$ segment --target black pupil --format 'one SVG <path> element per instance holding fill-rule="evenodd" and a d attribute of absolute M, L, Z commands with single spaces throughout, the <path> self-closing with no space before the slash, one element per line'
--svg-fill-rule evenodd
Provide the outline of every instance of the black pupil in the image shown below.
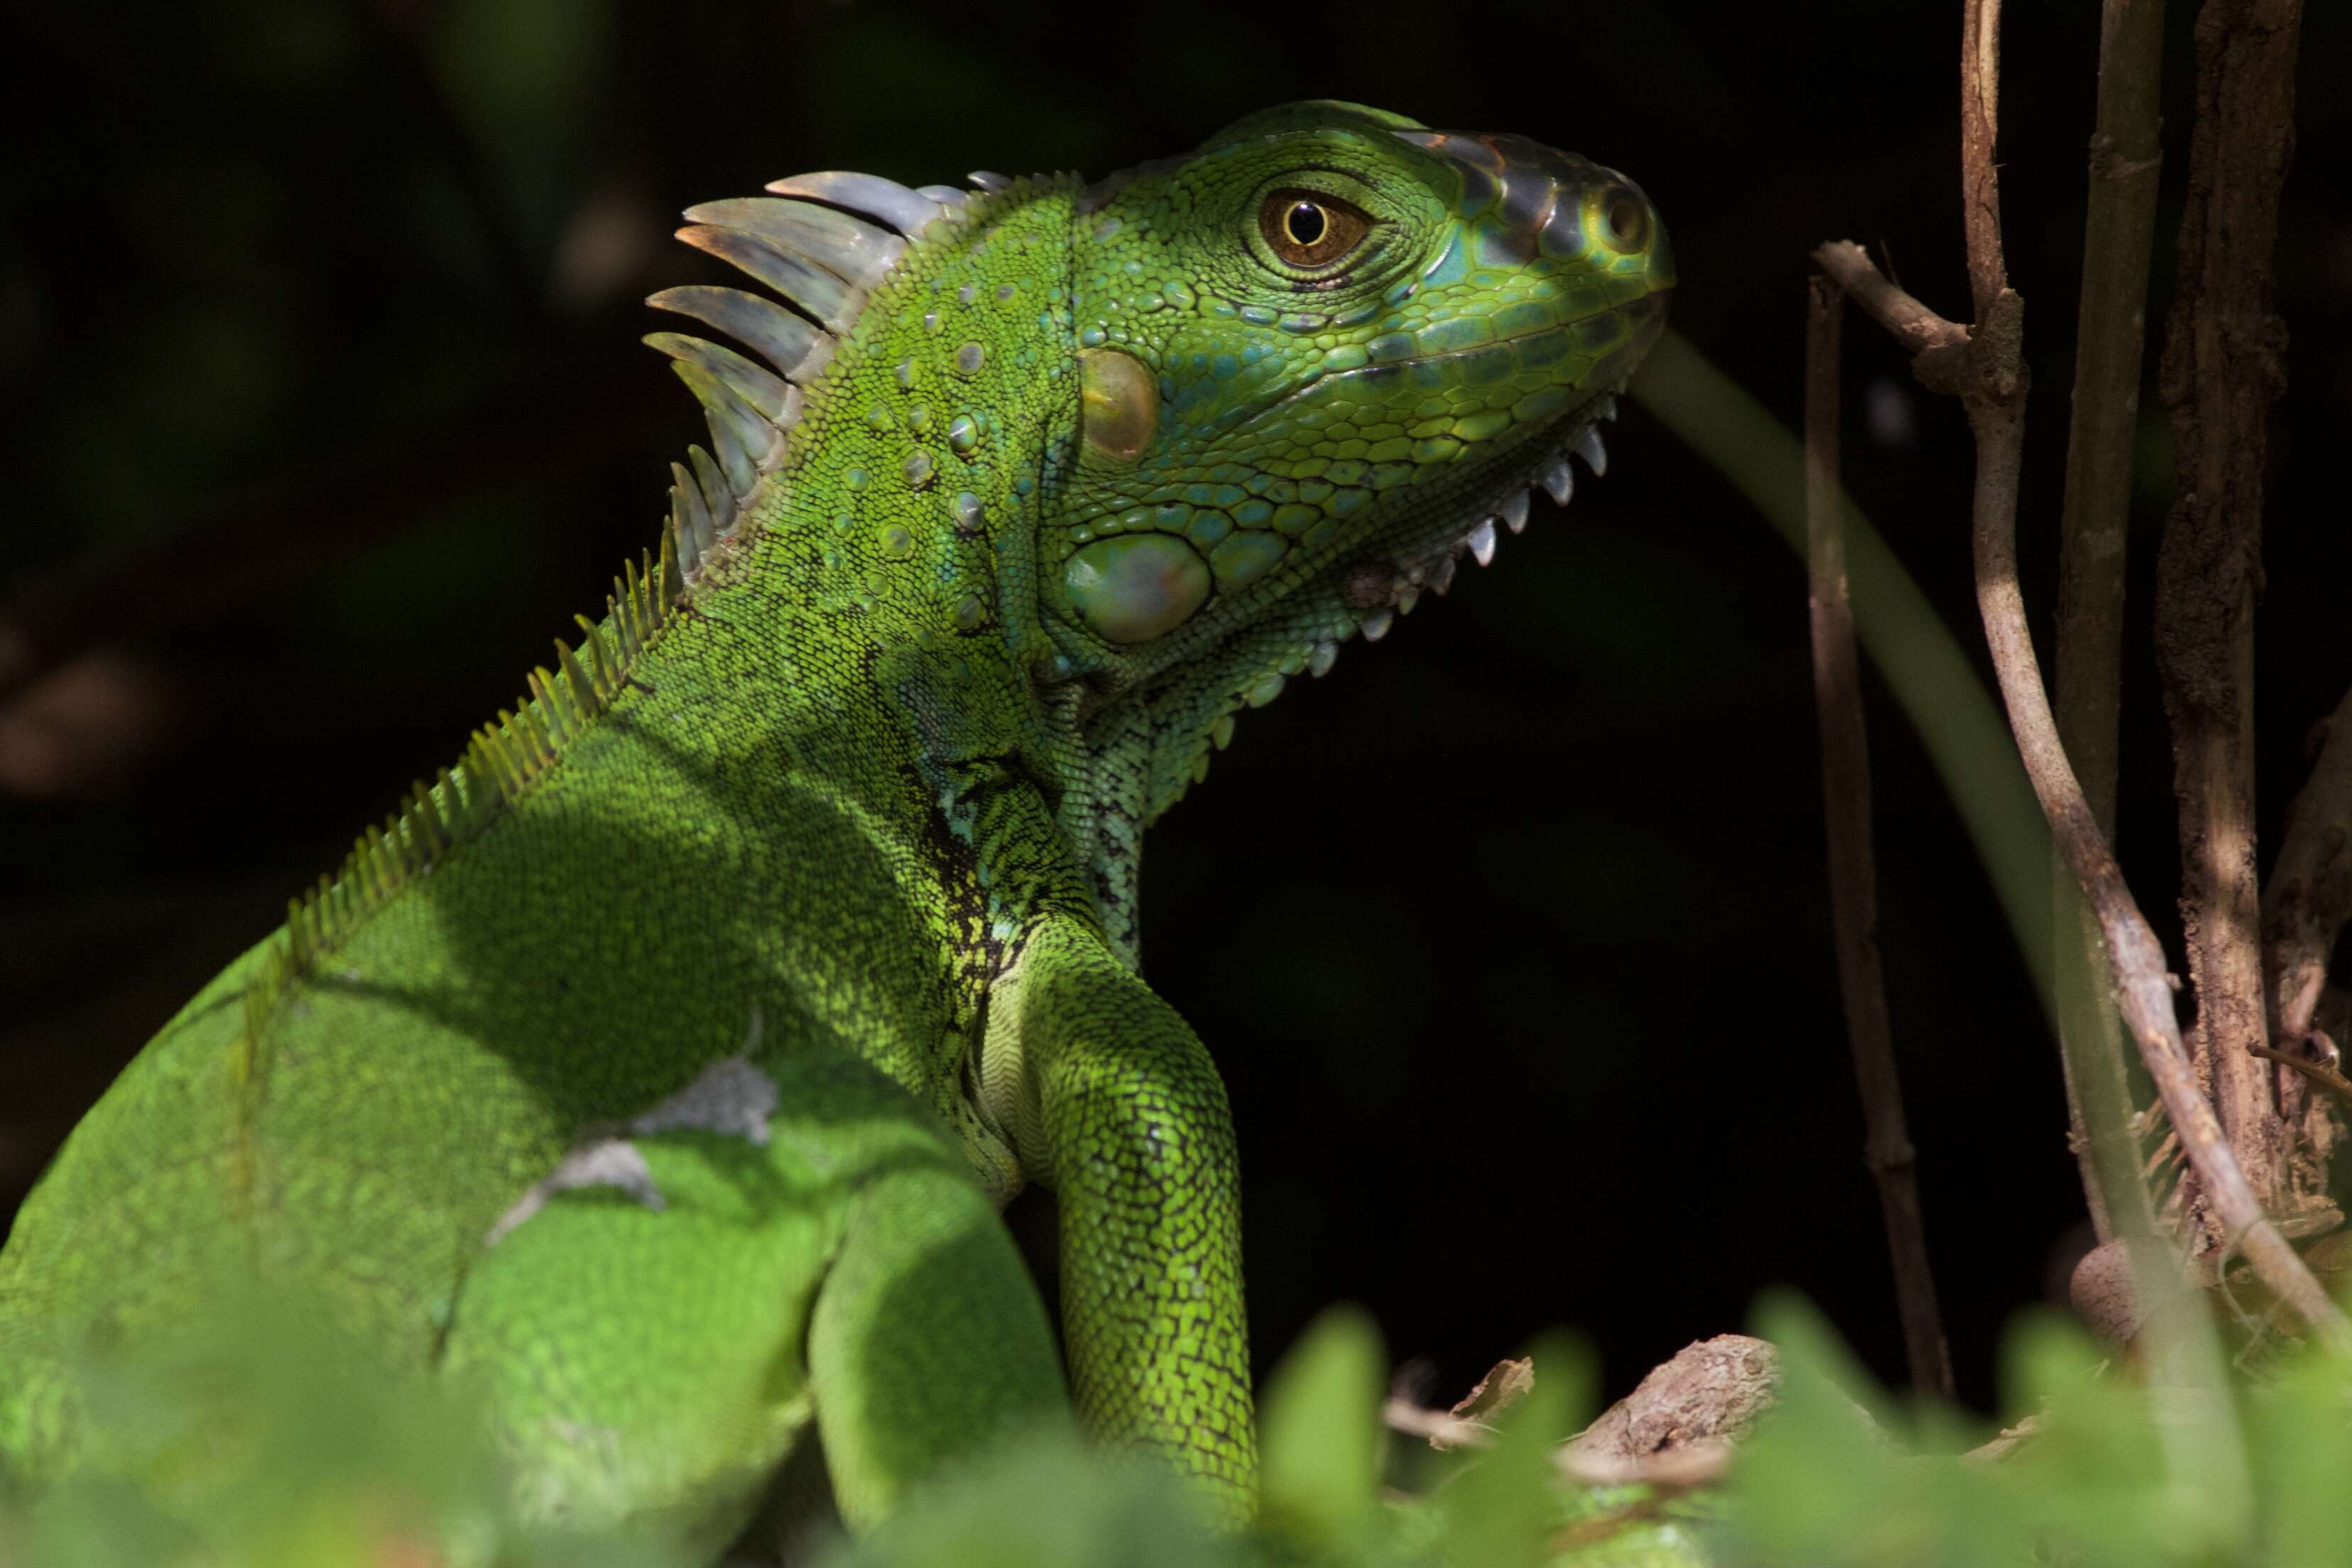
<path fill-rule="evenodd" d="M 1302 245 L 1312 246 L 1324 237 L 1327 225 L 1326 216 L 1319 206 L 1311 203 L 1301 202 L 1292 207 L 1287 216 L 1286 226 L 1290 237 Z"/>
<path fill-rule="evenodd" d="M 1612 234 L 1620 239 L 1628 238 L 1635 232 L 1640 216 L 1631 202 L 1622 199 L 1612 205 L 1609 216 Z"/>

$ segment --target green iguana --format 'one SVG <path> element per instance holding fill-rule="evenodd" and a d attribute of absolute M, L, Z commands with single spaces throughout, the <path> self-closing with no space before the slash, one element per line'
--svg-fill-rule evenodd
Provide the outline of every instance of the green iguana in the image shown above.
<path fill-rule="evenodd" d="M 1662 326 L 1673 268 L 1650 204 L 1615 172 L 1518 138 L 1446 132 L 1354 105 L 1312 101 L 1244 119 L 1190 155 L 1109 177 L 972 175 L 972 191 L 824 172 L 688 210 L 681 237 L 773 291 L 677 287 L 650 302 L 719 329 L 749 353 L 667 331 L 651 336 L 705 407 L 713 444 L 676 466 L 665 534 L 497 720 L 164 1027 L 69 1138 L 0 1253 L 0 1461 L 32 1490 L 109 1455 L 79 1366 L 180 1330 L 231 1279 L 300 1294 L 404 1364 L 478 1384 L 529 1508 L 592 1522 L 677 1526 L 717 1552 L 812 1425 L 846 1520 L 877 1519 L 914 1479 L 1067 1404 L 1047 1320 L 992 1207 L 1031 1181 L 1059 1195 L 1062 1327 L 1077 1419 L 1096 1439 L 1159 1452 L 1236 1521 L 1253 1508 L 1255 1460 L 1233 1132 L 1210 1055 L 1136 969 L 1138 836 L 1206 772 L 1237 717 L 1390 622 L 1527 521 L 1531 485 L 1568 500 L 1570 452 L 1602 468 L 1596 422 Z"/>

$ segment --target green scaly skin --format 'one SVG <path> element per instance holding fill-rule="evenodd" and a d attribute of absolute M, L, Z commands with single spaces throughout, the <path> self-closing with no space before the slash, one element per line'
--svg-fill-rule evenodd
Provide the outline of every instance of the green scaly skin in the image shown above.
<path fill-rule="evenodd" d="M 1044 1318 L 987 1206 L 1035 1180 L 1060 1196 L 1063 1330 L 1078 1417 L 1100 1439 L 1159 1450 L 1233 1520 L 1250 1512 L 1255 1474 L 1233 1132 L 1208 1053 L 1135 968 L 1137 839 L 1229 740 L 1234 718 L 1491 549 L 1496 513 L 1516 527 L 1536 479 L 1551 486 L 1662 324 L 1672 265 L 1647 202 L 1611 171 L 1514 139 L 1433 133 L 1377 110 L 1311 102 L 1253 116 L 1186 157 L 1105 180 L 986 178 L 972 196 L 805 176 L 772 203 L 714 204 L 683 237 L 745 266 L 833 331 L 768 307 L 766 351 L 793 383 L 699 343 L 659 338 L 709 412 L 717 448 L 681 470 L 663 552 L 617 580 L 608 616 L 343 868 L 171 1021 L 71 1137 L 0 1253 L 0 1457 L 36 1484 L 105 1452 L 73 1371 L 81 1358 L 187 1321 L 219 1269 L 297 1289 L 405 1363 L 481 1379 L 531 1505 L 580 1517 L 680 1521 L 721 1542 L 812 1420 L 853 1523 L 883 1514 L 906 1484 L 1060 1398 Z M 1287 245 L 1360 212 L 1370 226 L 1335 260 L 1286 261 L 1269 227 L 1302 200 L 1327 205 Z M 656 298 L 710 320 L 713 292 Z"/>

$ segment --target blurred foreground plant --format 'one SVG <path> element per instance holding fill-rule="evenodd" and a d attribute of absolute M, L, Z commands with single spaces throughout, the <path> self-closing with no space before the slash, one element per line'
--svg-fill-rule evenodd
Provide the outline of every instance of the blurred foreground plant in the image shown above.
<path fill-rule="evenodd" d="M 1339 1308 L 1311 1327 L 1268 1383 L 1263 1518 L 1244 1537 L 1213 1532 L 1171 1479 L 1147 1464 L 1049 1441 L 1024 1445 L 944 1483 L 872 1536 L 852 1543 L 824 1524 L 731 1558 L 730 1563 L 817 1562 L 828 1568 L 1990 1568 L 2060 1563 L 2073 1568 L 2315 1568 L 2341 1562 L 2352 1522 L 2352 1365 L 2314 1346 L 2273 1352 L 2220 1398 L 2144 1382 L 2070 1323 L 2051 1316 L 2021 1320 L 2008 1342 L 2006 1402 L 2015 1425 L 1988 1443 L 1977 1419 L 1933 1403 L 1897 1412 L 1808 1305 L 1787 1296 L 1766 1300 L 1756 1326 L 1780 1349 L 1778 1402 L 1717 1479 L 1696 1485 L 1590 1485 L 1568 1435 L 1591 1414 L 1591 1358 L 1558 1335 L 1535 1347 L 1533 1381 L 1468 1442 L 1443 1451 L 1383 1426 L 1387 1358 L 1367 1316 Z M 201 1354 L 107 1378 L 103 1396 L 138 1415 L 142 1436 L 120 1474 L 72 1483 L 29 1515 L 0 1510 L 0 1568 L 136 1564 L 143 1568 L 669 1568 L 685 1561 L 659 1542 L 589 1542 L 520 1520 L 500 1496 L 464 1411 L 353 1366 L 352 1354 L 267 1315 Z M 2252 1494 L 2241 1493 L 2227 1464 L 2184 1471 L 2180 1456 L 2242 1441 Z"/>

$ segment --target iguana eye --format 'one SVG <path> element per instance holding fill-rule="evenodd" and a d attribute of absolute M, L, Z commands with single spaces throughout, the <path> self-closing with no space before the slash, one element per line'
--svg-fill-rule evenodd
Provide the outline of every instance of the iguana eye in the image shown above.
<path fill-rule="evenodd" d="M 1261 205 L 1260 227 L 1267 245 L 1282 261 L 1298 268 L 1323 268 L 1345 257 L 1359 245 L 1370 226 L 1370 216 L 1355 207 L 1324 194 L 1286 188 L 1270 193 Z"/>

